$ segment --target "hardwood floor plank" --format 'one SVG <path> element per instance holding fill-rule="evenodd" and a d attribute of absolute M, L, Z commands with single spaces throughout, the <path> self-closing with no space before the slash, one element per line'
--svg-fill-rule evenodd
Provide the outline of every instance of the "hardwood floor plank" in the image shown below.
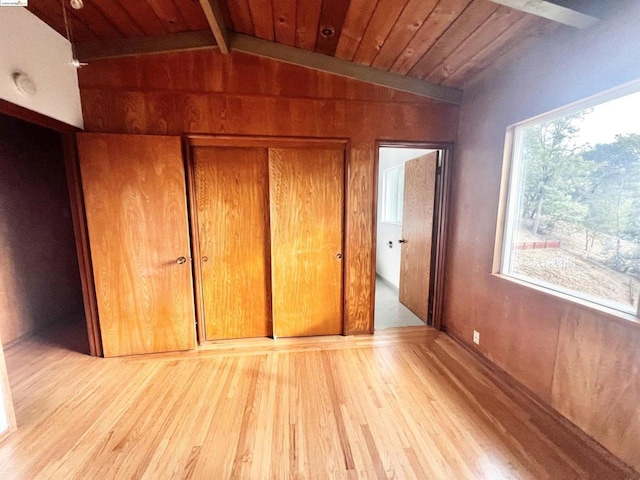
<path fill-rule="evenodd" d="M 106 359 L 89 357 L 71 329 L 49 337 L 25 339 L 7 349 L 7 361 L 16 407 L 19 430 L 0 444 L 0 478 L 15 479 L 194 479 L 207 478 L 466 479 L 484 478 L 499 479 L 638 479 L 638 475 L 556 418 L 446 335 L 425 326 L 397 329 L 366 337 L 334 337 L 221 343 L 193 352 Z"/>

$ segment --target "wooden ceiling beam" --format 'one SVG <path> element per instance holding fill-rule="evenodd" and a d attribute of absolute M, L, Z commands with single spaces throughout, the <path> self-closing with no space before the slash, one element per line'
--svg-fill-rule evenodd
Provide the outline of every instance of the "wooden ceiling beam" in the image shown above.
<path fill-rule="evenodd" d="M 175 51 L 183 51 L 215 48 L 217 44 L 210 30 L 183 32 L 157 36 L 138 37 L 82 42 L 74 44 L 76 58 L 81 62 L 88 62 L 102 59 L 115 58 L 139 55 L 154 54 Z"/>
<path fill-rule="evenodd" d="M 200 4 L 203 10 L 212 32 L 220 51 L 225 54 L 229 53 L 227 28 L 226 27 L 223 15 L 217 0 L 200 0 Z"/>
<path fill-rule="evenodd" d="M 581 12 L 570 6 L 572 4 L 565 2 L 562 6 L 560 1 L 542 0 L 490 0 L 493 2 L 502 5 L 527 13 L 539 16 L 562 24 L 581 29 L 588 28 L 600 22 L 600 19 L 589 14 Z"/>
<path fill-rule="evenodd" d="M 449 103 L 462 104 L 462 91 L 457 89 L 427 82 L 414 77 L 405 76 L 368 66 L 306 50 L 260 39 L 251 36 L 230 32 L 230 45 L 232 50 L 272 59 L 329 73 L 430 98 Z"/>
<path fill-rule="evenodd" d="M 276 60 L 341 76 L 421 96 L 448 103 L 462 104 L 462 91 L 458 89 L 430 83 L 414 77 L 405 76 L 314 52 L 256 38 L 251 36 L 229 32 L 228 37 L 228 46 L 231 50 Z M 102 59 L 180 51 L 212 48 L 218 47 L 211 31 L 185 32 L 161 36 L 93 41 L 74 44 L 76 56 L 80 62 L 89 62 Z"/>

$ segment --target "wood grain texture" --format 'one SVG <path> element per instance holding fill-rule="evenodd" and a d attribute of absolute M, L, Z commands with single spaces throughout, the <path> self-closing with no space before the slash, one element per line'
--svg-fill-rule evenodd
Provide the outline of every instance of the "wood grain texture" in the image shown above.
<path fill-rule="evenodd" d="M 443 329 L 446 281 L 446 268 L 449 227 L 449 215 L 451 191 L 450 168 L 451 170 L 452 149 L 448 148 L 439 152 L 440 168 L 437 176 L 436 191 L 436 213 L 434 217 L 438 223 L 434 231 L 436 244 L 434 258 L 432 286 L 432 299 L 431 303 L 432 317 L 431 325 L 438 330 Z"/>
<path fill-rule="evenodd" d="M 253 25 L 254 27 L 255 36 L 267 40 L 274 40 L 274 22 L 272 2 L 271 0 L 248 0 L 249 8 Z"/>
<path fill-rule="evenodd" d="M 459 45 L 486 21 L 500 6 L 488 0 L 473 0 L 460 16 L 455 20 L 449 28 L 428 50 L 411 69 L 409 73 L 424 78 L 430 73 L 453 52 L 458 45 Z"/>
<path fill-rule="evenodd" d="M 559 25 L 537 17 L 527 15 L 516 22 L 482 50 L 456 70 L 443 81 L 443 85 L 462 85 L 471 81 L 476 81 L 484 75 L 486 76 L 491 70 L 495 71 L 504 65 L 527 49 L 527 45 L 532 45 L 542 37 L 557 29 Z"/>
<path fill-rule="evenodd" d="M 343 271 L 344 151 L 336 150 L 301 149 L 269 149 L 270 222 L 271 228 L 273 331 L 275 337 L 284 337 L 339 334 L 343 332 Z"/>
<path fill-rule="evenodd" d="M 188 27 L 182 12 L 182 8 L 178 7 L 178 2 L 174 0 L 145 0 L 149 5 L 155 14 L 160 20 L 167 32 L 172 33 L 188 30 Z M 180 3 L 194 0 L 178 0 Z M 205 23 L 203 28 L 207 28 L 207 24 Z"/>
<path fill-rule="evenodd" d="M 348 479 L 393 478 L 422 479 L 552 479 L 614 480 L 635 478 L 632 473 L 616 464 L 615 459 L 585 441 L 516 390 L 506 388 L 499 378 L 450 338 L 425 326 L 360 337 L 333 337 L 243 341 L 230 348 L 211 347 L 201 351 L 130 358 L 97 359 L 79 353 L 75 342 L 83 337 L 72 331 L 53 332 L 49 338 L 24 342 L 5 351 L 20 429 L 0 445 L 0 477 L 16 479 L 37 478 L 194 478 L 325 478 Z"/>
<path fill-rule="evenodd" d="M 411 69 L 442 35 L 445 32 L 451 27 L 455 20 L 469 4 L 471 0 L 440 0 L 431 13 L 416 32 L 403 51 L 395 60 L 390 69 L 394 72 L 401 74 L 407 74 Z"/>
<path fill-rule="evenodd" d="M 79 71 L 85 128 L 95 132 L 163 134 L 179 135 L 185 132 L 222 135 L 293 136 L 316 138 L 349 138 L 351 142 L 347 149 L 346 219 L 345 246 L 349 254 L 345 256 L 345 334 L 368 333 L 373 328 L 372 305 L 372 249 L 374 233 L 373 205 L 375 180 L 374 155 L 376 139 L 441 142 L 453 142 L 457 129 L 457 107 L 415 96 L 286 64 L 235 53 L 226 56 L 216 52 L 199 51 L 99 61 Z"/>
<path fill-rule="evenodd" d="M 386 39 L 403 11 L 409 0 L 380 0 L 377 4 L 375 9 L 370 19 L 359 46 L 353 58 L 354 61 L 370 66 L 384 44 Z"/>
<path fill-rule="evenodd" d="M 405 241 L 401 247 L 400 281 L 399 288 L 399 301 L 426 323 L 429 319 L 429 302 L 434 214 L 436 178 L 436 171 L 438 160 L 438 152 L 433 152 L 408 161 L 404 164 L 405 172 L 402 226 L 402 236 Z"/>
<path fill-rule="evenodd" d="M 120 0 L 102 0 L 91 2 L 86 2 L 81 10 L 74 10 L 68 2 L 64 2 L 74 42 L 100 39 L 129 38 L 145 35 L 159 35 L 187 31 L 194 31 L 208 28 L 207 20 L 198 2 L 193 0 L 149 0 L 130 2 L 124 2 Z M 66 37 L 66 32 L 61 3 L 54 0 L 34 0 L 28 5 L 29 10 Z"/>
<path fill-rule="evenodd" d="M 273 16 L 275 39 L 278 42 L 286 45 L 295 46 L 296 38 L 296 25 L 297 0 L 273 0 Z"/>
<path fill-rule="evenodd" d="M 315 48 L 316 52 L 334 57 L 350 3 L 350 0 L 323 0 L 322 5 Z"/>
<path fill-rule="evenodd" d="M 140 1 L 136 2 L 122 2 L 121 5 L 126 5 L 126 9 L 129 14 L 144 32 L 145 35 L 160 35 L 168 33 L 163 23 L 154 11 L 148 2 L 144 1 Z"/>
<path fill-rule="evenodd" d="M 349 60 L 352 60 L 362 40 L 364 33 L 376 7 L 377 3 L 370 0 L 351 0 L 346 16 L 335 54 L 337 57 Z"/>
<path fill-rule="evenodd" d="M 296 32 L 296 39 L 295 46 L 301 48 L 308 50 L 315 50 L 322 5 L 323 0 L 308 0 L 303 2 L 297 1 Z"/>
<path fill-rule="evenodd" d="M 515 23 L 524 18 L 526 14 L 504 7 L 499 7 L 487 20 L 459 45 L 434 69 L 424 79 L 437 83 L 441 83 L 452 74 L 485 48 L 489 43 L 503 32 L 508 29 Z"/>
<path fill-rule="evenodd" d="M 61 4 L 47 0 L 32 0 L 27 7 L 29 11 L 56 30 L 57 32 L 66 37 L 66 31 Z M 74 14 L 68 14 L 68 21 L 73 34 L 72 40 L 77 41 L 84 41 L 95 40 L 98 38 L 92 30 L 78 19 Z"/>
<path fill-rule="evenodd" d="M 133 136 L 82 133 L 77 136 L 79 157 L 104 354 L 110 356 L 190 349 L 195 347 L 194 312 L 184 170 L 179 137 Z M 186 257 L 185 264 L 176 264 L 178 257 Z"/>
<path fill-rule="evenodd" d="M 438 0 L 409 0 L 380 49 L 372 63 L 373 66 L 385 69 L 389 69 L 395 60 L 400 54 L 434 9 Z"/>
<path fill-rule="evenodd" d="M 117 29 L 123 36 L 128 37 L 140 36 L 146 34 L 143 30 L 119 2 L 108 2 L 104 0 L 100 2 L 91 2 L 90 8 L 94 8 L 101 13 L 103 17 Z"/>
<path fill-rule="evenodd" d="M 201 318 L 205 325 L 205 337 L 207 341 L 219 339 L 271 336 L 271 309 L 268 183 L 268 155 L 266 149 L 249 148 L 197 147 L 192 149 L 195 203 L 200 256 L 200 284 L 204 312 Z"/>
<path fill-rule="evenodd" d="M 484 50 L 484 62 L 474 62 L 475 68 L 465 68 L 465 78 L 455 78 L 427 69 L 428 62 L 424 62 L 414 71 L 414 67 L 441 36 L 452 28 L 460 29 L 458 17 L 468 3 L 498 8 L 488 0 L 219 0 L 219 18 L 213 24 L 214 33 L 219 41 L 226 30 L 217 25 L 227 26 L 230 30 L 258 38 L 346 59 L 413 77 L 423 78 L 431 75 L 444 85 L 460 88 L 467 82 L 478 76 L 478 68 L 482 65 L 482 70 L 502 57 L 507 50 L 526 51 L 523 38 L 532 38 L 526 26 L 515 21 L 519 10 L 503 7 L 514 17 L 509 34 L 509 48 L 486 48 L 505 36 L 497 23 L 486 25 L 487 32 L 475 37 L 473 44 L 477 51 Z M 119 0 L 101 0 L 88 3 L 83 9 L 75 10 L 65 3 L 74 42 L 84 42 L 157 36 L 207 30 L 212 18 L 209 0 L 202 3 L 192 0 L 149 0 L 130 2 Z M 66 35 L 61 9 L 55 0 L 33 0 L 27 8 L 62 34 Z M 467 50 L 469 46 L 462 46 L 463 39 L 448 34 L 445 47 L 451 55 L 458 47 Z M 480 25 L 471 22 L 463 28 L 473 31 Z M 555 23 L 545 19 L 541 23 L 547 27 Z M 545 35 L 548 29 L 539 29 L 539 35 Z M 437 68 L 443 59 L 432 67 Z M 461 59 L 453 58 L 454 63 Z"/>
<path fill-rule="evenodd" d="M 79 269 L 83 300 L 84 313 L 88 339 L 89 353 L 94 356 L 103 356 L 95 288 L 86 221 L 86 215 L 78 160 L 75 135 L 71 134 L 64 134 L 62 139 L 65 161 L 65 169 L 67 181 L 76 248 L 77 260 Z"/>
<path fill-rule="evenodd" d="M 232 20 L 233 26 L 236 31 L 250 35 L 254 35 L 255 31 L 248 0 L 234 0 L 227 2 L 227 4 Z"/>

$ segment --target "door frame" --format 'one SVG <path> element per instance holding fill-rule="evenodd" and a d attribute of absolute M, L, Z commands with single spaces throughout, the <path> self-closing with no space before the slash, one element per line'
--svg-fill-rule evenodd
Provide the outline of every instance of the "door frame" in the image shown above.
<path fill-rule="evenodd" d="M 61 138 L 64 158 L 66 179 L 70 203 L 70 207 L 81 285 L 89 351 L 90 356 L 103 356 L 101 336 L 97 312 L 97 306 L 90 253 L 86 228 L 86 220 L 77 154 L 75 133 L 83 131 L 77 127 L 5 100 L 0 99 L 0 113 L 58 132 Z"/>
<path fill-rule="evenodd" d="M 196 208 L 194 168 L 192 152 L 193 147 L 281 148 L 321 148 L 342 150 L 344 154 L 343 187 L 342 252 L 343 251 L 341 300 L 342 310 L 342 334 L 346 335 L 346 328 L 348 324 L 345 288 L 347 284 L 347 260 L 349 256 L 346 239 L 347 235 L 348 177 L 350 146 L 350 140 L 345 138 L 294 137 L 282 136 L 223 135 L 207 134 L 188 134 L 183 134 L 183 156 L 185 165 L 187 194 L 187 202 L 189 213 L 189 225 L 191 240 L 193 282 L 195 301 L 197 342 L 199 346 L 228 340 L 217 340 L 207 341 L 205 334 L 204 304 L 201 278 L 202 274 L 200 262 L 201 252 L 197 225 L 198 221 Z M 271 339 L 273 336 L 273 321 L 271 317 Z M 270 239 L 268 239 L 268 252 L 271 250 Z M 269 288 L 271 288 L 271 276 L 269 276 Z M 268 268 L 270 274 L 271 265 Z"/>
<path fill-rule="evenodd" d="M 444 273 L 446 258 L 446 239 L 448 232 L 448 205 L 450 193 L 450 162 L 453 144 L 444 142 L 423 142 L 388 140 L 375 140 L 373 189 L 374 193 L 373 210 L 374 227 L 372 234 L 372 260 L 371 283 L 372 287 L 371 306 L 372 317 L 370 333 L 374 333 L 375 325 L 376 264 L 377 250 L 378 205 L 379 157 L 379 148 L 406 148 L 440 150 L 441 154 L 436 172 L 435 200 L 433 220 L 433 236 L 430 287 L 427 293 L 430 298 L 431 326 L 438 330 L 442 329 L 443 318 L 444 284 Z"/>

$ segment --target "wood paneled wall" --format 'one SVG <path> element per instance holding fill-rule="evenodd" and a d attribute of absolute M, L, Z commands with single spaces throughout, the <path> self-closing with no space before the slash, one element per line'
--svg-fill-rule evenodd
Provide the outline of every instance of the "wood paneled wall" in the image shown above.
<path fill-rule="evenodd" d="M 445 326 L 531 390 L 538 396 L 634 468 L 640 471 L 640 416 L 638 405 L 640 394 L 640 324 L 617 318 L 491 275 L 506 126 L 640 77 L 640 64 L 631 52 L 640 51 L 640 37 L 636 32 L 640 19 L 640 3 L 622 0 L 600 25 L 584 31 L 560 32 L 527 51 L 527 55 L 480 83 L 468 87 L 460 114 L 459 136 L 452 171 L 451 224 L 445 302 Z M 473 329 L 480 331 L 481 344 L 477 346 L 472 343 Z"/>
<path fill-rule="evenodd" d="M 8 343 L 24 335 L 37 331 L 54 322 L 65 320 L 79 320 L 82 310 L 82 297 L 66 181 L 61 137 L 59 133 L 0 114 L 0 253 L 3 257 L 0 272 L 0 333 L 4 342 Z"/>
<path fill-rule="evenodd" d="M 348 154 L 346 204 L 346 302 L 345 319 L 347 333 L 369 332 L 372 327 L 372 256 L 374 223 L 373 214 L 375 184 L 374 153 L 375 139 L 442 142 L 453 142 L 456 136 L 458 107 L 332 75 L 239 53 L 225 56 L 214 50 L 206 50 L 98 61 L 82 68 L 79 75 L 86 131 L 101 132 L 163 134 L 200 133 L 347 138 L 351 141 Z"/>

